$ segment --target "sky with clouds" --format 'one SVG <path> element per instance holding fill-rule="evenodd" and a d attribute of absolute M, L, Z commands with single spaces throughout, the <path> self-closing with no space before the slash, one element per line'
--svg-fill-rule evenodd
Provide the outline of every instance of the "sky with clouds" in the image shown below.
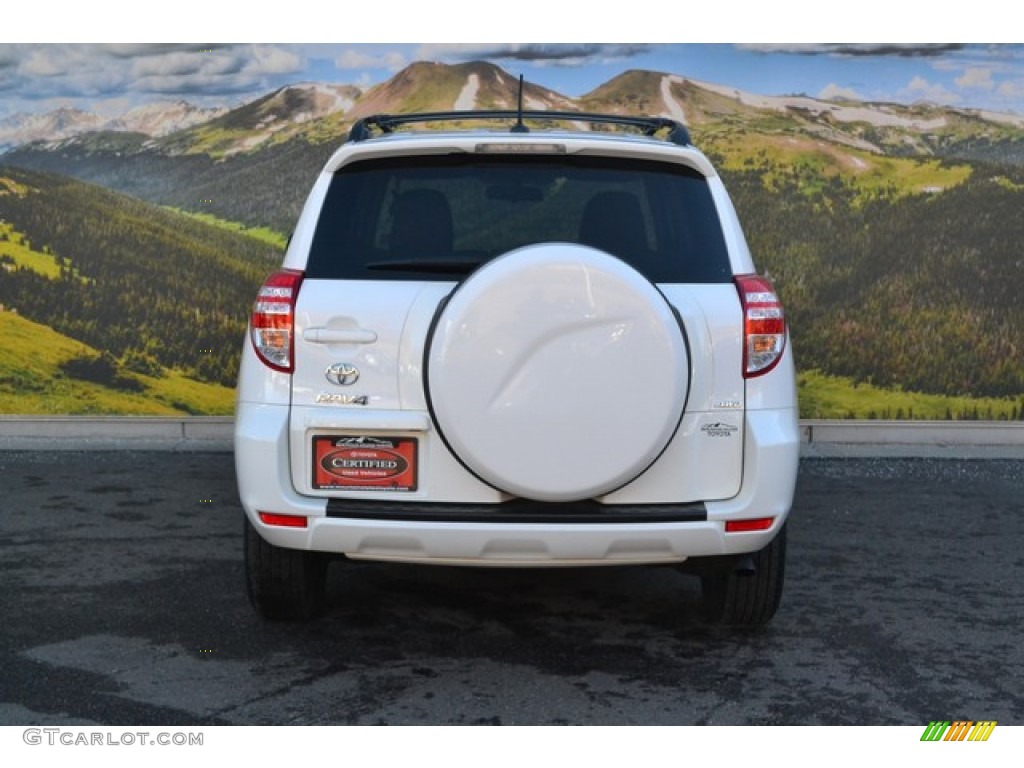
<path fill-rule="evenodd" d="M 313 81 L 373 86 L 418 59 L 454 63 L 486 59 L 517 75 L 571 97 L 581 96 L 627 69 L 647 69 L 672 73 L 765 95 L 802 94 L 819 97 L 910 103 L 917 101 L 1024 114 L 1024 45 L 1014 43 L 962 44 L 884 42 L 876 44 L 649 42 L 582 42 L 587 39 L 622 40 L 701 39 L 694 30 L 717 31 L 723 27 L 721 7 L 659 13 L 657 20 L 638 14 L 611 16 L 584 26 L 536 0 L 518 0 L 515 14 L 493 15 L 481 24 L 479 3 L 466 1 L 448 16 L 441 12 L 450 6 L 397 6 L 388 14 L 383 3 L 339 6 L 317 5 L 317 14 L 303 13 L 303 0 L 267 5 L 251 0 L 244 24 L 232 13 L 210 14 L 208 1 L 179 0 L 150 21 L 140 14 L 141 5 L 110 0 L 65 5 L 57 0 L 57 6 L 8 10 L 0 41 L 0 118 L 17 113 L 40 113 L 65 105 L 113 116 L 144 103 L 181 99 L 203 106 L 236 106 L 286 84 Z M 767 22 L 743 12 L 743 2 L 729 9 L 728 39 L 816 39 L 836 36 L 795 24 L 779 0 L 770 6 L 774 15 Z M 868 35 L 853 23 L 868 23 L 867 29 L 909 39 L 928 37 L 915 16 L 896 20 L 887 4 L 861 0 L 860 13 L 843 17 L 843 32 Z M 461 19 L 461 36 L 481 40 L 554 38 L 550 43 L 422 43 L 415 40 L 453 38 L 451 19 Z M 359 39 L 355 30 L 387 35 L 398 43 L 351 42 L 251 43 L 247 39 Z M 988 19 L 980 5 L 943 34 L 958 30 L 984 40 L 971 20 L 986 19 L 982 29 L 1011 29 Z M 127 40 L 155 38 L 154 29 L 173 39 L 194 39 L 203 33 L 232 43 L 142 44 Z M 89 38 L 124 42 L 81 43 Z M 28 43 L 17 40 L 70 41 Z M 884 12 L 885 25 L 874 16 Z"/>

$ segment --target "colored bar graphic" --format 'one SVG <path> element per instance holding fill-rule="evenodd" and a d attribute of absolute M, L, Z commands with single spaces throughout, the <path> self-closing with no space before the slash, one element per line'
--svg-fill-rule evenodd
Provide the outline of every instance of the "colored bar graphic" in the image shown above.
<path fill-rule="evenodd" d="M 998 721 L 980 721 L 976 723 L 972 721 L 930 721 L 919 741 L 988 741 Z"/>
<path fill-rule="evenodd" d="M 998 721 L 979 721 L 969 735 L 967 740 L 974 741 L 987 741 Z"/>
<path fill-rule="evenodd" d="M 966 737 L 970 729 L 974 723 L 970 721 L 954 721 L 945 736 L 944 741 L 963 741 Z"/>
<path fill-rule="evenodd" d="M 950 725 L 950 721 L 931 721 L 926 728 L 920 739 L 922 741 L 937 741 L 941 740 L 943 735 Z"/>

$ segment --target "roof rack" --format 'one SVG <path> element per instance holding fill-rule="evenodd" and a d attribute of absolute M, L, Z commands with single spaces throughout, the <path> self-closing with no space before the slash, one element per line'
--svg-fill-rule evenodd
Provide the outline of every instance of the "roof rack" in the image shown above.
<path fill-rule="evenodd" d="M 517 120 L 509 129 L 513 132 L 529 133 L 529 128 L 522 123 L 523 119 L 542 120 L 564 120 L 628 126 L 639 129 L 647 136 L 654 136 L 659 130 L 668 129 L 667 141 L 677 145 L 688 146 L 692 144 L 688 129 L 677 120 L 661 117 L 633 117 L 620 115 L 565 111 L 523 110 L 464 110 L 460 111 L 428 112 L 392 115 L 380 114 L 361 118 L 354 123 L 347 138 L 347 142 L 359 142 L 372 137 L 371 127 L 377 127 L 384 133 L 390 133 L 398 126 L 415 123 L 462 120 Z"/>

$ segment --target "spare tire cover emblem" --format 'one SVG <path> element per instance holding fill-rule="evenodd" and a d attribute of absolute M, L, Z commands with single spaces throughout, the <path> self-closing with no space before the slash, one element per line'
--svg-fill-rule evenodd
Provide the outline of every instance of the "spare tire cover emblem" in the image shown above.
<path fill-rule="evenodd" d="M 325 372 L 326 379 L 331 383 L 340 386 L 348 386 L 354 384 L 359 379 L 360 373 L 358 369 L 353 365 L 348 363 L 335 363 L 328 367 Z"/>

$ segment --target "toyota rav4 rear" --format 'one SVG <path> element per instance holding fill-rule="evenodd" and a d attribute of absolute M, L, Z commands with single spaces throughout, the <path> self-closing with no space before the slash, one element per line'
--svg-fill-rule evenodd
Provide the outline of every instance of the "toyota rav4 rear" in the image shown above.
<path fill-rule="evenodd" d="M 416 116 L 377 116 L 358 123 L 315 181 L 279 271 L 268 278 L 256 298 L 240 370 L 235 433 L 237 476 L 246 518 L 245 551 L 248 592 L 255 607 L 271 618 L 306 618 L 323 609 L 327 563 L 335 558 L 451 565 L 520 567 L 676 564 L 702 577 L 702 605 L 712 621 L 756 627 L 773 617 L 782 595 L 786 523 L 794 492 L 799 448 L 794 367 L 781 303 L 770 281 L 758 275 L 721 179 L 681 125 L 665 119 L 559 113 L 436 113 Z M 507 119 L 516 116 L 512 129 L 394 130 L 407 123 Z M 579 129 L 581 123 L 640 129 L 638 133 Z M 540 127 L 571 120 L 575 129 L 525 128 L 524 117 Z"/>

